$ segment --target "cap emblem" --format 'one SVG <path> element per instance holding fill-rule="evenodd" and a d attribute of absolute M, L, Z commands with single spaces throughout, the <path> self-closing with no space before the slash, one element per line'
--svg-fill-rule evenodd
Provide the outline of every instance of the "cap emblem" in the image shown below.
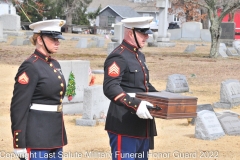
<path fill-rule="evenodd" d="M 64 21 L 60 21 L 59 25 L 61 28 L 64 24 Z"/>

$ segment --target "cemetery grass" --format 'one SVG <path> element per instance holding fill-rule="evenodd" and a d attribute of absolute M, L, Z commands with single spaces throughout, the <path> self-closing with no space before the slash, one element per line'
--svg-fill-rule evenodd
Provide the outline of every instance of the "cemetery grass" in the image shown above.
<path fill-rule="evenodd" d="M 152 84 L 160 91 L 165 90 L 168 76 L 172 74 L 182 74 L 186 76 L 189 85 L 190 91 L 184 95 L 194 96 L 198 98 L 198 104 L 211 104 L 220 100 L 220 88 L 221 82 L 227 79 L 240 79 L 239 69 L 240 70 L 239 57 L 221 58 L 217 58 L 213 59 L 209 58 L 210 43 L 205 42 L 183 41 L 174 41 L 177 45 L 174 47 L 166 48 L 146 47 L 142 50 L 145 54 L 148 67 L 150 71 L 150 79 Z M 158 135 L 155 139 L 155 149 L 150 151 L 149 160 L 162 159 L 186 159 L 193 160 L 197 159 L 230 160 L 238 160 L 240 156 L 240 136 L 230 136 L 226 135 L 216 140 L 204 140 L 196 139 L 194 135 L 195 131 L 195 126 L 189 125 L 186 119 L 167 120 L 161 119 L 156 119 L 156 122 Z M 12 159 L 4 156 L 13 151 L 12 146 L 12 141 L 10 115 L 9 111 L 13 88 L 14 81 L 14 77 L 20 64 L 33 52 L 34 46 L 30 45 L 26 46 L 11 46 L 10 43 L 16 38 L 9 36 L 7 42 L 0 43 L 0 72 L 1 78 L 0 91 L 0 152 L 4 159 Z M 100 123 L 93 127 L 75 126 L 75 118 L 81 118 L 81 114 L 77 115 L 64 115 L 66 129 L 68 137 L 68 145 L 64 147 L 63 160 L 93 159 L 98 159 L 109 160 L 110 149 L 108 136 L 104 128 L 104 124 Z M 69 40 L 73 37 L 90 37 L 91 35 L 63 34 L 67 39 L 61 42 L 61 46 L 58 53 L 51 56 L 58 60 L 68 60 L 72 59 L 79 60 L 90 60 L 91 70 L 102 70 L 104 61 L 107 56 L 107 43 L 111 41 L 107 39 L 104 48 L 92 48 L 82 49 L 76 48 L 77 41 Z M 183 53 L 188 44 L 197 44 L 195 53 Z M 103 75 L 97 74 L 95 84 L 102 85 L 103 79 Z M 235 112 L 240 113 L 240 107 L 238 106 L 230 109 Z M 222 109 L 214 109 L 216 112 Z"/>

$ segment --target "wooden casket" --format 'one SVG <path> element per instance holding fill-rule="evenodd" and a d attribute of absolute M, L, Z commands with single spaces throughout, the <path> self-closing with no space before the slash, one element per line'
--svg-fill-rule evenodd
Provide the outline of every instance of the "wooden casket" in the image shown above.
<path fill-rule="evenodd" d="M 145 100 L 153 104 L 155 108 L 153 109 L 149 108 L 149 111 L 152 116 L 157 118 L 170 119 L 172 119 L 193 118 L 197 116 L 196 110 L 197 108 L 197 98 L 195 97 L 187 96 L 176 93 L 167 92 L 163 91 L 164 92 L 142 92 L 136 93 L 136 98 L 138 98 L 142 100 Z"/>

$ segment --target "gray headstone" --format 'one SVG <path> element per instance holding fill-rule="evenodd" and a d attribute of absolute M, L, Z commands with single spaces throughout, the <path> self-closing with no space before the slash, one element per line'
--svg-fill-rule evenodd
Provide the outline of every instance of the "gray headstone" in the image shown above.
<path fill-rule="evenodd" d="M 229 111 L 222 111 L 224 112 L 220 112 L 216 113 L 219 120 L 221 124 L 223 129 L 227 135 L 240 135 L 240 122 L 239 115 L 240 114 Z"/>
<path fill-rule="evenodd" d="M 209 42 L 211 42 L 211 37 L 210 30 L 208 29 L 201 29 L 201 37 L 202 41 Z"/>
<path fill-rule="evenodd" d="M 196 49 L 196 45 L 192 44 L 194 45 L 188 45 L 184 52 L 189 53 L 191 53 L 195 51 Z"/>
<path fill-rule="evenodd" d="M 167 32 L 171 33 L 170 41 L 171 40 L 177 40 L 181 39 L 182 34 L 182 30 L 180 29 L 168 29 Z"/>
<path fill-rule="evenodd" d="M 107 51 L 108 55 L 118 46 L 121 44 L 117 42 L 109 42 L 107 46 Z"/>
<path fill-rule="evenodd" d="M 227 48 L 225 44 L 226 43 L 220 43 L 219 46 L 219 55 L 225 58 L 229 56 L 226 54 Z"/>
<path fill-rule="evenodd" d="M 80 39 L 80 37 L 73 37 L 69 40 L 75 41 L 79 41 Z"/>
<path fill-rule="evenodd" d="M 88 48 L 96 48 L 97 46 L 97 41 L 92 40 L 88 42 L 87 47 Z"/>
<path fill-rule="evenodd" d="M 29 39 L 25 39 L 22 37 L 17 37 L 17 38 L 13 40 L 13 42 L 9 45 L 17 46 L 28 45 L 32 44 L 31 43 Z"/>
<path fill-rule="evenodd" d="M 19 31 L 21 29 L 20 24 L 20 17 L 19 15 L 7 14 L 2 14 L 4 15 L 0 15 L 0 21 L 4 22 L 3 23 L 3 30 L 10 31 Z"/>
<path fill-rule="evenodd" d="M 200 37 L 201 39 L 201 35 L 202 23 L 198 22 L 184 22 L 182 25 L 182 38 L 185 39 L 183 38 L 188 38 L 189 40 L 193 39 L 191 40 L 201 40 Z"/>
<path fill-rule="evenodd" d="M 213 108 L 211 104 L 199 104 L 201 105 L 197 105 L 197 109 L 196 112 L 201 112 L 199 111 L 206 110 L 213 111 L 214 112 Z M 195 123 L 196 118 L 192 118 L 191 123 L 193 126 Z"/>
<path fill-rule="evenodd" d="M 178 93 L 189 92 L 189 88 L 187 80 L 185 76 L 180 74 L 174 74 L 169 76 L 168 75 L 168 79 L 166 89 L 167 92 Z"/>
<path fill-rule="evenodd" d="M 116 42 L 121 43 L 123 39 L 124 29 L 123 24 L 124 23 L 120 22 L 114 25 L 114 35 L 115 39 L 119 40 Z"/>
<path fill-rule="evenodd" d="M 227 55 L 230 56 L 239 56 L 239 55 L 236 49 L 232 47 L 228 47 L 226 51 Z"/>
<path fill-rule="evenodd" d="M 90 126 L 94 125 L 94 121 L 105 121 L 110 101 L 104 94 L 102 89 L 102 85 L 96 85 L 92 86 L 89 86 L 84 89 L 84 96 L 83 111 L 82 118 L 76 119 L 76 124 L 79 125 L 90 125 Z M 95 123 L 96 125 L 96 122 Z"/>
<path fill-rule="evenodd" d="M 4 41 L 3 36 L 3 25 L 1 20 L 0 23 L 0 42 L 3 42 Z"/>
<path fill-rule="evenodd" d="M 225 134 L 218 119 L 217 118 L 215 113 L 211 111 L 205 110 L 198 112 L 197 115 L 195 129 L 195 137 L 199 139 L 208 140 L 214 140 L 219 138 L 225 135 Z"/>
<path fill-rule="evenodd" d="M 95 41 L 97 42 L 97 47 L 104 47 L 105 43 L 105 39 L 103 38 L 99 38 Z"/>
<path fill-rule="evenodd" d="M 83 104 L 84 96 L 84 88 L 88 86 L 89 78 L 89 71 L 90 63 L 89 61 L 75 60 L 59 60 L 60 66 L 61 64 L 61 69 L 66 81 L 66 85 L 68 85 L 69 77 L 69 76 L 71 72 L 72 71 L 75 77 L 76 88 L 75 93 L 76 91 L 76 94 L 71 101 L 69 101 L 67 96 L 64 97 L 63 101 L 63 105 L 65 109 L 63 109 L 63 113 L 66 114 L 72 114 L 81 113 Z"/>
<path fill-rule="evenodd" d="M 240 56 L 240 41 L 239 40 L 235 40 L 233 43 L 233 46 L 237 51 Z"/>
<path fill-rule="evenodd" d="M 80 38 L 80 39 L 77 44 L 76 47 L 79 48 L 87 48 L 87 44 L 88 40 L 87 38 Z"/>
<path fill-rule="evenodd" d="M 233 22 L 222 22 L 221 25 L 222 30 L 221 34 L 220 39 L 230 39 L 234 40 L 235 38 L 235 23 Z"/>
<path fill-rule="evenodd" d="M 240 105 L 240 84 L 238 80 L 233 79 L 229 79 L 225 81 L 224 80 L 221 84 L 220 95 L 220 102 L 215 103 L 212 105 L 216 108 L 224 108 L 229 109 L 235 106 L 236 106 Z"/>

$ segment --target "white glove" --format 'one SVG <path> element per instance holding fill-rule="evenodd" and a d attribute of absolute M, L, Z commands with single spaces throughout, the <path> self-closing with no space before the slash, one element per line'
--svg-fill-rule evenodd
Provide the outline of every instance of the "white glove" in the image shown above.
<path fill-rule="evenodd" d="M 28 158 L 28 154 L 26 148 L 14 148 L 14 153 L 20 158 L 25 158 L 27 160 Z"/>
<path fill-rule="evenodd" d="M 146 119 L 153 119 L 153 118 L 149 112 L 146 105 L 152 106 L 154 105 L 146 101 L 141 101 L 141 102 L 138 108 L 136 113 L 139 118 Z"/>

